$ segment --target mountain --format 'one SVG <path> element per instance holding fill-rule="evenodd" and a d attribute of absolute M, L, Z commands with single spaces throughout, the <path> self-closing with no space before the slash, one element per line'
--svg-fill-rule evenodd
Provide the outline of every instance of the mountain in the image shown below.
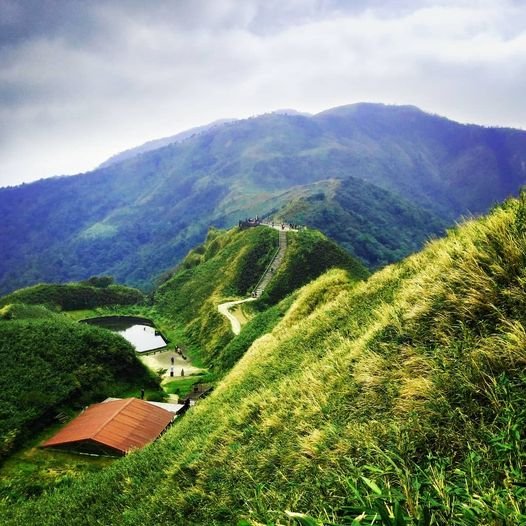
<path fill-rule="evenodd" d="M 209 124 L 192 128 L 184 131 L 172 136 L 149 141 L 140 146 L 126 150 L 111 157 L 100 165 L 99 168 L 103 168 L 126 160 L 147 152 L 161 148 L 168 145 L 178 143 L 196 135 L 233 121 L 236 119 L 220 119 Z"/>
<path fill-rule="evenodd" d="M 190 525 L 329 524 L 434 525 L 523 524 L 525 519 L 523 466 L 526 447 L 524 428 L 526 421 L 526 350 L 524 270 L 526 266 L 526 195 L 494 209 L 489 215 L 450 230 L 446 238 L 429 243 L 424 250 L 361 281 L 352 280 L 344 270 L 332 269 L 296 292 L 273 329 L 257 339 L 207 398 L 194 407 L 155 443 L 116 462 L 102 472 L 67 481 L 53 491 L 19 502 L 0 501 L 0 511 L 4 524 L 31 524 L 37 516 L 40 524 Z"/>
<path fill-rule="evenodd" d="M 408 254 L 416 251 L 432 236 L 437 236 L 445 231 L 448 221 L 421 207 L 415 205 L 391 192 L 358 178 L 347 177 L 340 179 L 332 179 L 294 188 L 280 196 L 281 205 L 274 215 L 276 221 L 306 225 L 320 230 L 333 239 L 371 268 L 377 268 L 394 261 L 398 261 Z"/>
<path fill-rule="evenodd" d="M 313 116 L 281 114 L 269 114 L 217 126 L 187 139 L 81 175 L 55 178 L 0 190 L 0 242 L 4 252 L 0 262 L 0 292 L 6 292 L 41 281 L 78 281 L 97 274 L 111 274 L 120 282 L 151 290 L 154 277 L 173 266 L 195 245 L 203 241 L 210 226 L 230 227 L 243 217 L 278 213 L 288 202 L 312 192 L 305 187 L 318 184 L 327 188 L 322 192 L 330 197 L 330 189 L 338 185 L 346 190 L 327 204 L 325 216 L 320 205 L 312 206 L 312 217 L 321 230 L 360 253 L 362 261 L 372 266 L 388 263 L 418 248 L 425 237 L 434 235 L 463 216 L 485 212 L 497 201 L 516 193 L 526 181 L 526 132 L 459 124 L 412 107 L 359 104 L 329 110 Z M 401 234 L 399 243 L 391 237 L 399 230 Z"/>

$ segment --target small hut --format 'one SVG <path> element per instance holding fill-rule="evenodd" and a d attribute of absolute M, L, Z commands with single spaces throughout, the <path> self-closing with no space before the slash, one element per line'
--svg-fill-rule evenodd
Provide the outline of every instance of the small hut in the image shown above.
<path fill-rule="evenodd" d="M 42 447 L 66 450 L 79 453 L 110 456 L 122 456 L 132 450 L 143 447 L 160 436 L 164 430 L 168 427 L 175 417 L 174 413 L 145 401 L 133 398 L 110 400 L 89 407 L 64 427 L 55 435 L 44 443 Z"/>

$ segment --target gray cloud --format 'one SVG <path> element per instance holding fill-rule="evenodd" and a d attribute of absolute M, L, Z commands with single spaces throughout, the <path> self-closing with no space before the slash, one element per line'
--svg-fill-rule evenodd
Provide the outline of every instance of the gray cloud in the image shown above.
<path fill-rule="evenodd" d="M 92 1 L 53 0 L 0 0 L 0 186 L 42 177 L 89 170 L 114 153 L 143 142 L 223 117 L 245 117 L 285 106 L 311 112 L 363 100 L 410 104 L 463 121 L 526 127 L 526 103 L 522 101 L 526 86 L 526 31 L 521 21 L 526 19 L 526 8 L 512 0 L 451 1 L 419 1 L 267 0 Z"/>

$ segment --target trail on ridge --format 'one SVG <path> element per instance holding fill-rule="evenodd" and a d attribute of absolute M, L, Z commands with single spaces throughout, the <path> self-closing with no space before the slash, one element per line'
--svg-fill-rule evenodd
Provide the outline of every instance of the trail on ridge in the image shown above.
<path fill-rule="evenodd" d="M 232 332 L 237 336 L 241 330 L 241 324 L 239 320 L 230 309 L 233 307 L 246 302 L 254 301 L 260 297 L 275 273 L 283 261 L 287 248 L 287 231 L 297 231 L 287 226 L 282 226 L 281 224 L 274 226 L 265 223 L 261 225 L 273 228 L 279 231 L 279 237 L 278 250 L 262 275 L 253 292 L 252 296 L 244 299 L 226 302 L 218 305 L 218 311 L 230 321 Z"/>

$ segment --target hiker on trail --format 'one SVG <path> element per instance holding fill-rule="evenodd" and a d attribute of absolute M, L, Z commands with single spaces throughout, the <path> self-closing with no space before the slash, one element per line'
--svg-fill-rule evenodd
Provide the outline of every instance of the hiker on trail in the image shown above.
<path fill-rule="evenodd" d="M 181 369 L 181 377 L 184 377 L 184 369 Z"/>
<path fill-rule="evenodd" d="M 144 400 L 144 396 L 145 392 L 144 388 L 141 388 L 141 400 Z"/>
<path fill-rule="evenodd" d="M 173 377 L 174 375 L 174 369 L 173 365 L 170 369 L 170 377 Z"/>
<path fill-rule="evenodd" d="M 171 360 L 171 364 L 174 365 L 174 358 L 172 355 Z"/>

